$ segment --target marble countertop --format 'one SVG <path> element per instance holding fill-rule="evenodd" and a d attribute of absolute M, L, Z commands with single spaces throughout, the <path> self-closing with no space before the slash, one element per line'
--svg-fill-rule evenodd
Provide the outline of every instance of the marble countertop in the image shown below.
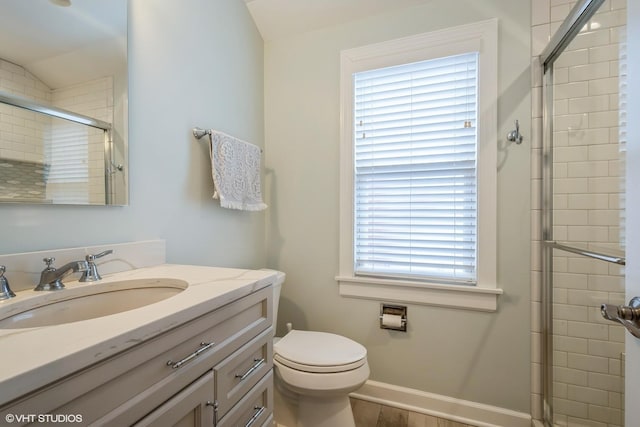
<path fill-rule="evenodd" d="M 0 366 L 0 406 L 18 397 L 131 347 L 142 341 L 158 335 L 192 319 L 265 287 L 274 282 L 278 272 L 271 270 L 251 270 L 198 266 L 166 264 L 107 275 L 100 282 L 82 283 L 75 281 L 65 282 L 66 290 L 50 292 L 19 291 L 16 298 L 0 302 L 0 319 L 5 318 L 12 313 L 19 312 L 45 298 L 49 301 L 63 298 L 68 289 L 81 294 L 84 290 L 118 281 L 155 278 L 170 278 L 187 282 L 188 286 L 185 290 L 167 299 L 146 306 L 115 314 L 82 321 L 50 326 L 18 329 L 0 329 L 0 347 L 2 355 Z"/>

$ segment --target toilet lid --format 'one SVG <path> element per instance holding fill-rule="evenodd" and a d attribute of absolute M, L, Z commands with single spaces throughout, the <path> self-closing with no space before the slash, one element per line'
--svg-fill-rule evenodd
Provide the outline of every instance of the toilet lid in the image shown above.
<path fill-rule="evenodd" d="M 365 347 L 355 341 L 339 335 L 324 332 L 292 330 L 274 345 L 274 359 L 283 364 L 297 370 L 322 373 L 339 372 L 355 369 L 363 365 L 366 361 L 367 352 Z"/>

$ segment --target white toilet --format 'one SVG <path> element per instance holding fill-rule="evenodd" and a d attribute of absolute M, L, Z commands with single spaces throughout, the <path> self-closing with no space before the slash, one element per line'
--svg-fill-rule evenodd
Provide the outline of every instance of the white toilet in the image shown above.
<path fill-rule="evenodd" d="M 281 338 L 274 338 L 275 403 L 274 416 L 277 427 L 355 427 L 348 394 L 360 388 L 369 377 L 370 372 L 367 360 L 367 352 L 365 347 L 354 341 L 339 335 L 321 332 L 292 330 Z M 285 273 L 280 273 L 274 285 L 274 326 L 276 323 L 280 291 L 285 278 Z"/>

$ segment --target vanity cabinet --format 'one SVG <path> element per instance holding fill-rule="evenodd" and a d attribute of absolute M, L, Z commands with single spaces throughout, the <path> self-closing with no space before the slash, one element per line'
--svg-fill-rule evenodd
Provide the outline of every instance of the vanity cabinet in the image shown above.
<path fill-rule="evenodd" d="M 249 425 L 259 427 L 271 423 L 273 404 L 272 350 L 272 288 L 267 287 L 231 302 L 194 319 L 177 323 L 172 329 L 153 337 L 136 339 L 141 341 L 121 353 L 84 368 L 69 376 L 0 408 L 0 420 L 7 414 L 75 414 L 83 416 L 81 425 L 133 426 L 187 426 L 211 425 L 224 426 Z"/>

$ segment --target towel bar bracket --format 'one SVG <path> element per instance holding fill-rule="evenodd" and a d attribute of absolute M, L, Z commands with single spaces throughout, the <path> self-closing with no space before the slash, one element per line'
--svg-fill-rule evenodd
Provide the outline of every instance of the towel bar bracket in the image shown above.
<path fill-rule="evenodd" d="M 196 127 L 192 129 L 192 132 L 194 136 L 196 139 L 200 139 L 204 136 L 207 135 L 211 135 L 211 131 L 210 129 L 206 130 L 198 127 Z"/>

